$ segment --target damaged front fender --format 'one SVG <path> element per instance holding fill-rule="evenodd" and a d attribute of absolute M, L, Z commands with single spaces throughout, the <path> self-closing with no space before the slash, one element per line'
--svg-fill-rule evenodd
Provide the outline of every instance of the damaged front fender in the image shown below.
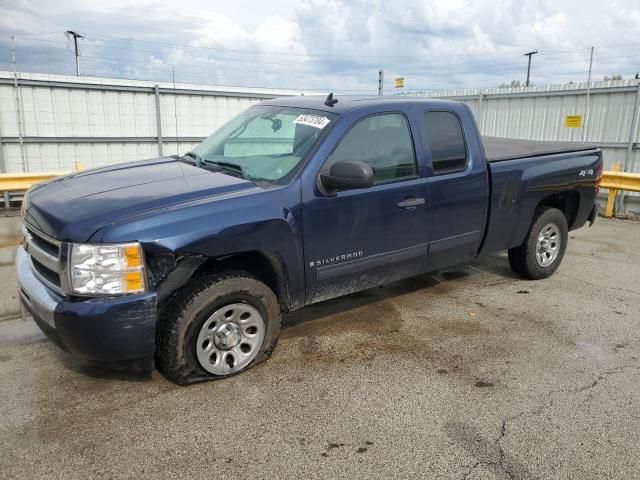
<path fill-rule="evenodd" d="M 150 270 L 149 281 L 151 288 L 157 291 L 158 304 L 161 305 L 176 291 L 187 283 L 198 269 L 208 258 L 200 255 L 190 255 L 184 256 L 167 253 L 160 254 L 150 255 L 147 259 L 147 264 Z"/>

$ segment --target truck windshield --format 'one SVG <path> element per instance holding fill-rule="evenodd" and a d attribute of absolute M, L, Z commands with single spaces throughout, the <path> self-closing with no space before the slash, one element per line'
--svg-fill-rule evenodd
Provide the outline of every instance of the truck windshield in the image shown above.
<path fill-rule="evenodd" d="M 228 122 L 197 146 L 190 154 L 203 167 L 216 167 L 225 172 L 239 174 L 249 179 L 273 181 L 284 179 L 301 162 L 336 115 L 326 112 L 295 108 L 258 105 L 251 107 Z"/>

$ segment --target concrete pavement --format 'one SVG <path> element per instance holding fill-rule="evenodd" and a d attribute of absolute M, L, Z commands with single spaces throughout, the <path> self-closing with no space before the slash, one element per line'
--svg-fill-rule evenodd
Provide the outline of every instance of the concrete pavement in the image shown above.
<path fill-rule="evenodd" d="M 172 385 L 156 372 L 144 379 L 86 366 L 56 349 L 29 321 L 0 321 L 0 478 L 370 478 L 567 479 L 638 478 L 640 463 L 640 222 L 599 219 L 593 227 L 572 232 L 567 254 L 558 272 L 548 280 L 533 282 L 515 278 L 503 255 L 320 304 L 288 316 L 273 359 L 243 374 L 225 380 L 184 387 Z"/>

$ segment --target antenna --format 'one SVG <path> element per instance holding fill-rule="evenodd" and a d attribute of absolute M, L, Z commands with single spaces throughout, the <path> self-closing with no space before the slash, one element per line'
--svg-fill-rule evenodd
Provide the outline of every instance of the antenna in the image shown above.
<path fill-rule="evenodd" d="M 329 93 L 324 103 L 324 105 L 331 107 L 333 107 L 337 102 L 338 104 L 338 99 L 334 99 L 333 96 L 333 92 Z"/>

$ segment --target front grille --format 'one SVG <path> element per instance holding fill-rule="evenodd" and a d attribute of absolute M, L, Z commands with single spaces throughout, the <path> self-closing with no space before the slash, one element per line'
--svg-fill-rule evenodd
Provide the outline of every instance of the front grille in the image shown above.
<path fill-rule="evenodd" d="M 25 249 L 31 258 L 33 267 L 34 274 L 49 287 L 56 291 L 61 292 L 61 281 L 60 277 L 61 267 L 60 256 L 62 243 L 40 232 L 29 225 L 24 227 L 23 230 L 25 241 Z"/>
<path fill-rule="evenodd" d="M 60 277 L 58 273 L 48 268 L 38 261 L 33 255 L 31 258 L 34 270 L 42 277 L 43 277 L 50 283 L 60 288 Z"/>
<path fill-rule="evenodd" d="M 27 229 L 32 239 L 35 244 L 48 253 L 55 257 L 59 257 L 60 251 L 59 243 L 57 244 L 52 243 L 39 235 L 37 232 L 32 229 L 28 228 Z"/>

